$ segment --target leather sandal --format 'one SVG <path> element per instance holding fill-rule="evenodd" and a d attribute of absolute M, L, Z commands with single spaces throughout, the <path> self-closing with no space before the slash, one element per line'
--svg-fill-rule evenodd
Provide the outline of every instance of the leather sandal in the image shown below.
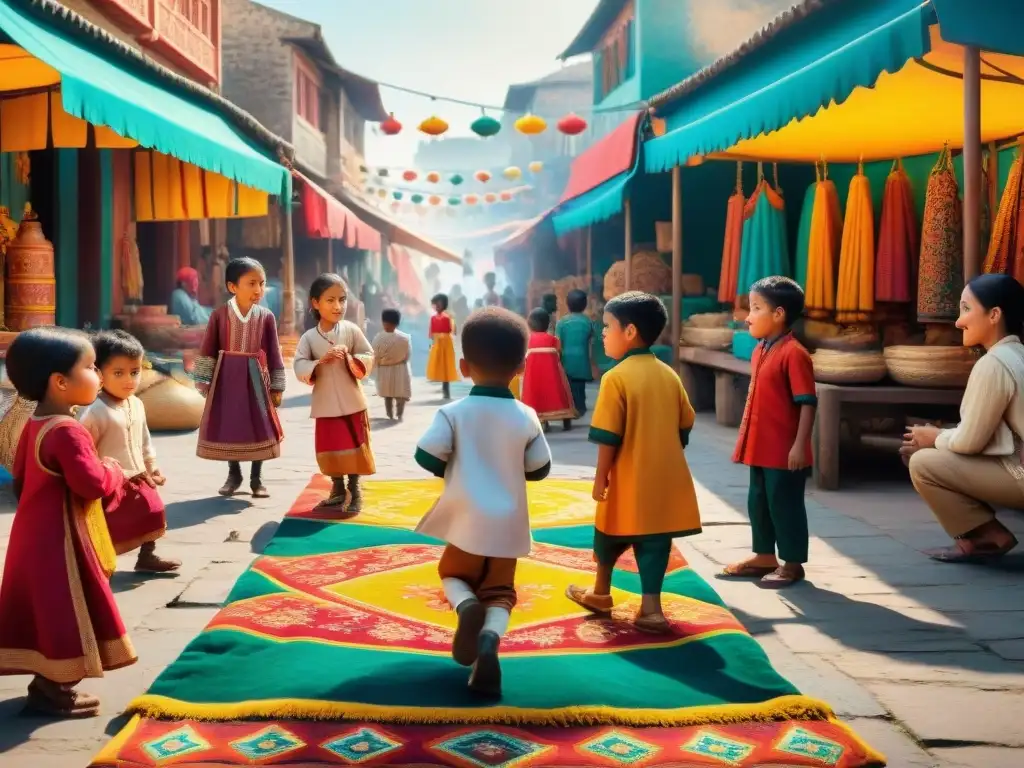
<path fill-rule="evenodd" d="M 791 567 L 793 566 L 782 565 L 775 569 L 770 573 L 762 577 L 758 583 L 762 587 L 768 589 L 779 589 L 791 586 L 805 579 L 805 572 L 802 566 Z"/>
<path fill-rule="evenodd" d="M 776 571 L 779 566 L 759 566 L 745 562 L 726 566 L 719 574 L 719 578 L 736 579 L 760 579 Z"/>
<path fill-rule="evenodd" d="M 637 630 L 646 634 L 659 635 L 672 634 L 672 627 L 670 623 L 664 615 L 659 613 L 651 613 L 653 614 L 639 615 L 633 620 L 633 625 Z"/>
<path fill-rule="evenodd" d="M 1005 545 L 999 545 L 986 540 L 957 539 L 955 546 L 935 549 L 925 550 L 925 554 L 930 558 L 939 562 L 967 564 L 985 564 L 993 562 L 1003 557 L 1018 545 L 1018 541 L 1014 536 Z"/>
<path fill-rule="evenodd" d="M 587 610 L 598 615 L 608 615 L 611 613 L 614 603 L 611 595 L 597 595 L 588 589 L 574 585 L 571 585 L 566 588 L 565 595 L 568 599 Z"/>

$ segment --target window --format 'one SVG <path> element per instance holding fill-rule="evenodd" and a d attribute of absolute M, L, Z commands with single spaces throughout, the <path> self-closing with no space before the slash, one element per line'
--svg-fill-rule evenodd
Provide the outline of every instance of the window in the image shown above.
<path fill-rule="evenodd" d="M 308 123 L 319 130 L 321 129 L 321 91 L 316 81 L 310 72 L 300 64 L 296 69 L 295 89 L 296 93 L 296 111 L 299 116 Z"/>
<path fill-rule="evenodd" d="M 184 18 L 207 39 L 212 39 L 212 14 L 211 10 L 212 0 L 175 0 L 174 7 L 178 14 Z"/>
<path fill-rule="evenodd" d="M 634 76 L 635 66 L 634 43 L 634 22 L 631 18 L 618 29 L 610 33 L 600 49 L 594 52 L 594 80 L 596 101 L 600 102 L 619 86 Z"/>

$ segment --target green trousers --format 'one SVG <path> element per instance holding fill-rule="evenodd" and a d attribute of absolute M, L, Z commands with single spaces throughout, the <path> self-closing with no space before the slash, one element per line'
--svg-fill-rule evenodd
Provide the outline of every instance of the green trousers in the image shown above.
<path fill-rule="evenodd" d="M 807 477 L 807 470 L 792 471 L 751 466 L 748 496 L 748 512 L 751 524 L 753 552 L 760 555 L 777 555 L 782 561 L 790 563 L 806 563 L 808 559 L 809 534 L 804 494 Z"/>
<path fill-rule="evenodd" d="M 639 572 L 642 593 L 649 595 L 661 594 L 663 584 L 670 560 L 674 534 L 670 533 L 631 537 L 627 536 L 612 536 L 595 529 L 594 551 L 597 562 L 602 566 L 614 567 L 619 559 L 629 548 L 633 549 Z"/>

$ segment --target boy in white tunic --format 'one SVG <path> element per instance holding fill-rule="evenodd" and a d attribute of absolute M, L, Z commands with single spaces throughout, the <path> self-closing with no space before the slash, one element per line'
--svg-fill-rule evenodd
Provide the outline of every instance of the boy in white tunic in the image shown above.
<path fill-rule="evenodd" d="M 521 371 L 526 353 L 528 332 L 524 320 L 507 310 L 491 307 L 475 311 L 465 323 L 462 336 L 463 356 L 460 362 L 462 376 L 474 382 L 468 397 L 441 408 L 417 446 L 415 458 L 422 467 L 445 480 L 444 491 L 417 527 L 417 531 L 447 542 L 438 567 L 446 597 L 459 616 L 453 644 L 453 657 L 460 665 L 473 667 L 469 682 L 470 689 L 487 696 L 500 696 L 502 679 L 497 650 L 516 602 L 515 573 L 518 558 L 528 555 L 532 546 L 525 482 L 542 480 L 551 470 L 551 454 L 536 412 L 513 398 L 508 383 Z"/>

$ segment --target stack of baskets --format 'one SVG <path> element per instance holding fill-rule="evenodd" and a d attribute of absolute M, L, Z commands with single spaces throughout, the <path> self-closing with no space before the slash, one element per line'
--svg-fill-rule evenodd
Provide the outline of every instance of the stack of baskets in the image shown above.
<path fill-rule="evenodd" d="M 880 382 L 887 374 L 886 362 L 882 352 L 876 350 L 848 351 L 819 348 L 811 357 L 813 363 L 815 380 L 819 382 L 844 385 L 849 384 L 870 384 Z"/>
<path fill-rule="evenodd" d="M 960 388 L 965 386 L 978 356 L 977 352 L 971 348 L 960 346 L 917 346 L 901 345 L 884 348 L 884 359 L 890 377 L 900 384 L 907 386 L 931 388 Z"/>
<path fill-rule="evenodd" d="M 14 459 L 18 444 L 25 425 L 34 412 L 37 404 L 33 401 L 23 399 L 14 389 L 2 388 L 0 399 L 0 443 L 0 465 L 9 471 L 13 469 Z"/>
<path fill-rule="evenodd" d="M 717 350 L 731 350 L 735 330 L 727 326 L 732 316 L 727 312 L 721 313 L 706 313 L 692 315 L 684 324 L 681 330 L 680 343 L 685 346 L 698 347 Z"/>

